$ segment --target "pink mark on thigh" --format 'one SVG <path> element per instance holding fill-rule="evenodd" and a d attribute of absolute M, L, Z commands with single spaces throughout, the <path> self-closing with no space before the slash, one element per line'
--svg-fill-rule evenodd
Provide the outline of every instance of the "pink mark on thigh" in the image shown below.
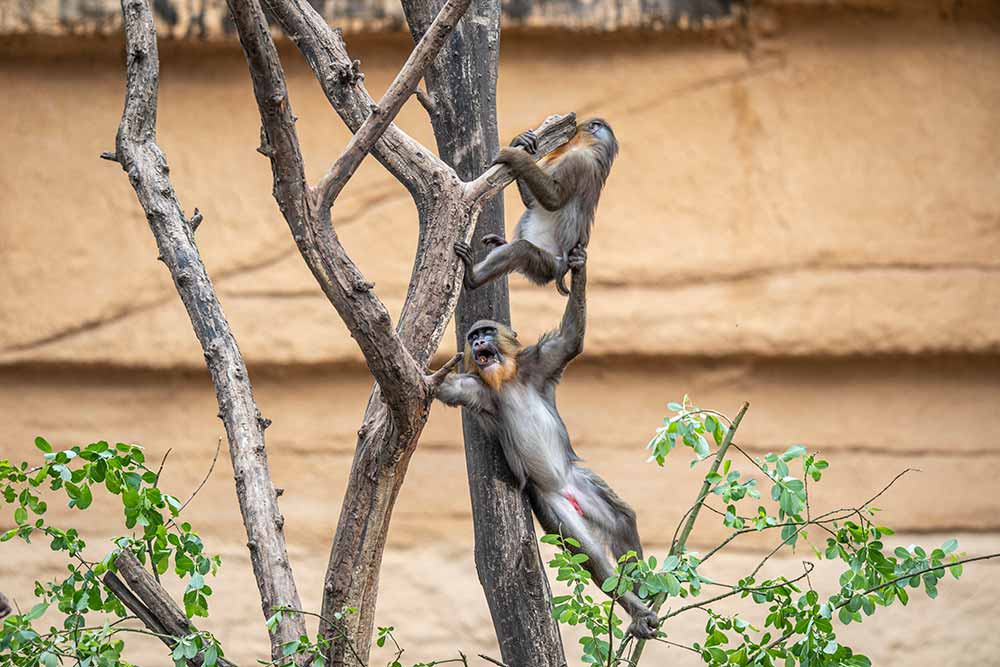
<path fill-rule="evenodd" d="M 568 500 L 575 510 L 581 517 L 584 516 L 583 510 L 575 496 L 569 492 L 564 492 L 562 495 Z"/>

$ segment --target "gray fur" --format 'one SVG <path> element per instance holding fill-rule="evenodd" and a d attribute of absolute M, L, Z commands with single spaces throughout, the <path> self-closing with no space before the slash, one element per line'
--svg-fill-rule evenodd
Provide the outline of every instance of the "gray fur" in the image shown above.
<path fill-rule="evenodd" d="M 485 430 L 497 436 L 509 466 L 520 488 L 527 490 L 534 513 L 545 531 L 577 539 L 588 559 L 584 564 L 598 585 L 612 575 L 618 557 L 630 551 L 642 555 L 634 511 L 593 471 L 578 465 L 579 458 L 573 450 L 567 429 L 556 407 L 556 388 L 567 365 L 582 351 L 585 328 L 585 268 L 581 266 L 573 271 L 570 296 L 560 328 L 544 336 L 534 345 L 522 349 L 516 354 L 517 374 L 497 392 L 484 383 L 476 373 L 453 374 L 444 379 L 437 397 L 449 405 L 463 405 L 473 412 Z M 630 631 L 645 638 L 656 636 L 657 616 L 632 592 L 627 592 L 618 600 L 634 619 Z M 470 332 L 480 328 L 500 328 L 493 322 L 477 322 Z"/>
<path fill-rule="evenodd" d="M 509 165 L 518 178 L 518 187 L 526 209 L 515 229 L 512 241 L 493 248 L 481 262 L 475 264 L 468 246 L 457 248 L 466 266 L 464 282 L 467 289 L 474 289 L 512 271 L 518 271 L 534 283 L 543 285 L 555 280 L 560 294 L 568 294 L 563 282 L 568 266 L 568 254 L 576 247 L 587 247 L 600 195 L 618 151 L 618 143 L 611 128 L 602 119 L 592 119 L 578 125 L 578 133 L 589 132 L 597 141 L 593 145 L 573 147 L 551 164 L 538 165 L 530 153 L 534 140 L 532 136 L 521 135 L 511 144 L 522 148 L 505 148 L 497 159 Z"/>

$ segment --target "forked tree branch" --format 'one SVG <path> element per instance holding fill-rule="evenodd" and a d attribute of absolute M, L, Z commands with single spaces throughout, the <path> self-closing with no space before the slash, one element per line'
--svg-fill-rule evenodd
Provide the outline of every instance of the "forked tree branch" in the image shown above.
<path fill-rule="evenodd" d="M 262 9 L 257 0 L 229 0 L 228 4 L 236 25 L 248 64 L 263 127 L 263 152 L 270 158 L 274 180 L 274 195 L 303 257 L 323 291 L 357 342 L 399 429 L 405 431 L 412 428 L 412 421 L 426 397 L 423 391 L 422 372 L 395 332 L 387 309 L 374 293 L 373 284 L 367 281 L 341 244 L 331 224 L 328 207 L 319 204 L 306 186 L 303 162 L 282 67 Z M 354 159 L 361 159 L 377 136 L 369 133 L 364 144 L 359 143 L 347 163 Z"/>
<path fill-rule="evenodd" d="M 115 565 L 122 578 L 109 571 L 103 578 L 103 582 L 121 601 L 132 612 L 169 647 L 173 648 L 177 641 L 197 630 L 167 592 L 129 551 L 123 550 L 115 557 Z M 217 663 L 222 667 L 235 667 L 233 663 L 223 657 L 219 657 Z M 197 667 L 203 663 L 200 655 L 187 662 L 193 667 Z"/>
<path fill-rule="evenodd" d="M 374 101 L 365 88 L 357 62 L 348 55 L 341 32 L 330 27 L 308 0 L 266 0 L 268 7 L 281 26 L 284 32 L 306 59 L 329 102 L 351 131 L 356 133 L 370 116 Z M 404 185 L 419 204 L 431 195 L 435 178 L 446 179 L 455 173 L 430 150 L 390 123 L 372 148 L 372 154 L 398 180 Z"/>
<path fill-rule="evenodd" d="M 166 264 L 203 350 L 216 391 L 220 417 L 226 429 L 241 512 L 264 616 L 269 617 L 274 606 L 301 606 L 288 558 L 283 531 L 283 518 L 277 506 L 275 490 L 270 477 L 264 441 L 266 423 L 255 404 L 247 370 L 194 241 L 193 235 L 171 184 L 166 160 L 156 142 L 156 122 L 159 64 L 153 16 L 146 0 L 122 0 L 125 35 L 127 74 L 124 109 L 118 131 L 114 158 L 128 174 L 156 241 L 162 261 Z M 278 659 L 282 643 L 296 639 L 306 631 L 301 617 L 290 617 L 277 624 L 271 635 L 272 655 Z"/>
<path fill-rule="evenodd" d="M 329 209 L 340 192 L 364 158 L 393 121 L 404 104 L 415 91 L 425 72 L 468 7 L 471 0 L 449 0 L 436 16 L 429 29 L 414 49 L 377 105 L 371 108 L 371 113 L 361 126 L 354 134 L 341 155 L 317 186 L 321 209 Z"/>

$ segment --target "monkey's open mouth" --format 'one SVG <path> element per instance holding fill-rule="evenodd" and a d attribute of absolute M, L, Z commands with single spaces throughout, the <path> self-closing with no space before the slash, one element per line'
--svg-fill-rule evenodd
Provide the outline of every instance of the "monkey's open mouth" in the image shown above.
<path fill-rule="evenodd" d="M 475 359 L 476 364 L 481 368 L 485 368 L 493 364 L 498 362 L 497 354 L 495 350 L 484 347 L 476 352 Z"/>

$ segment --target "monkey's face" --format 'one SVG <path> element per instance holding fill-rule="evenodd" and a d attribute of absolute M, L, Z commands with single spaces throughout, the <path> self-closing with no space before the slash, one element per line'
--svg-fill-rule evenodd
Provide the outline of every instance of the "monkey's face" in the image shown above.
<path fill-rule="evenodd" d="M 499 344 L 498 331 L 496 327 L 480 327 L 470 330 L 467 336 L 467 341 L 473 362 L 481 373 L 488 372 L 505 364 L 505 357 Z"/>
<path fill-rule="evenodd" d="M 598 118 L 593 118 L 584 122 L 579 125 L 578 130 L 589 134 L 600 143 L 611 144 L 617 147 L 617 141 L 613 131 L 609 124 L 604 119 Z"/>
<path fill-rule="evenodd" d="M 515 332 L 503 324 L 488 320 L 481 320 L 472 326 L 466 336 L 465 353 L 465 369 L 467 373 L 477 374 L 481 380 L 498 393 L 506 382 L 516 377 L 517 373 L 516 357 L 520 347 Z"/>

